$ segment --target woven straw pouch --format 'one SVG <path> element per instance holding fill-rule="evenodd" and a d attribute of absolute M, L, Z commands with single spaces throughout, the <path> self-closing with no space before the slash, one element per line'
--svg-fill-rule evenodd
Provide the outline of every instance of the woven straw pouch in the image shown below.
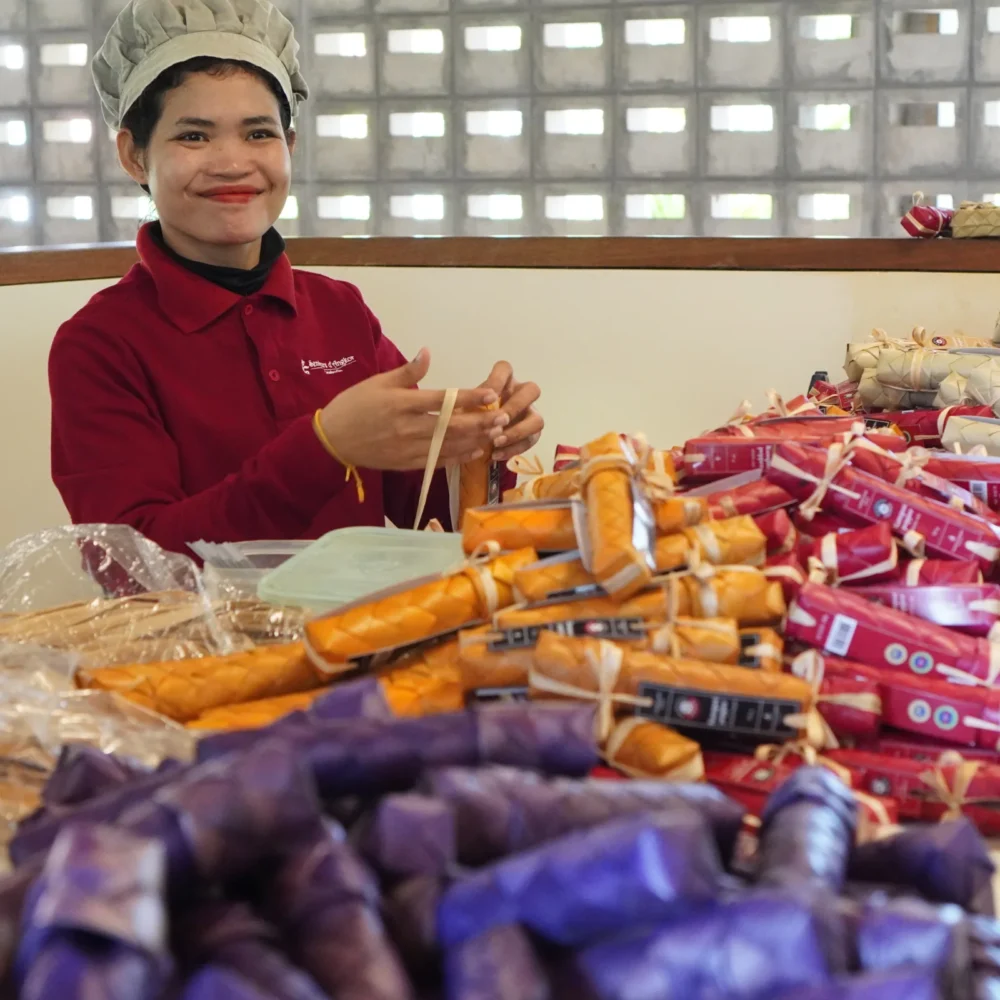
<path fill-rule="evenodd" d="M 952 234 L 954 238 L 993 238 L 1000 237 L 1000 206 L 990 203 L 962 202 L 955 214 L 952 223 Z"/>

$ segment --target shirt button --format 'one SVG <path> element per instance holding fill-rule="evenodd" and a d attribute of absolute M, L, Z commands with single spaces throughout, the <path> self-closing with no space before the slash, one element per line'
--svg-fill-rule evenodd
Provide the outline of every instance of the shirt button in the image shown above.
<path fill-rule="evenodd" d="M 269 378 L 275 382 L 280 381 L 281 376 L 278 370 L 273 369 L 269 371 Z"/>
<path fill-rule="evenodd" d="M 244 315 L 249 316 L 253 313 L 254 309 L 252 305 L 246 305 L 244 309 Z"/>

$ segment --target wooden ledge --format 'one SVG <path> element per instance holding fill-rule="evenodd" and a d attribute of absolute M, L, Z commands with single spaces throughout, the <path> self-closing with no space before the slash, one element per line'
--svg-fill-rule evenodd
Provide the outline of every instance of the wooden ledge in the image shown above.
<path fill-rule="evenodd" d="M 304 238 L 288 240 L 288 252 L 293 265 L 304 267 L 354 267 L 359 266 L 484 268 L 761 270 L 842 271 L 1000 272 L 1000 240 L 847 239 L 621 238 L 445 238 L 441 239 L 381 238 L 364 239 Z M 133 245 L 113 244 L 0 251 L 0 285 L 26 284 L 120 278 L 137 259 Z"/>

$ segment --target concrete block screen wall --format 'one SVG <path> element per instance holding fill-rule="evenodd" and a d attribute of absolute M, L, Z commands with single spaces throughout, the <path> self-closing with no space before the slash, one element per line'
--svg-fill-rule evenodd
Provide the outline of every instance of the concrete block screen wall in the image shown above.
<path fill-rule="evenodd" d="M 1000 198 L 1000 0 L 950 0 L 940 9 L 920 0 L 800 0 L 630 3 L 595 0 L 277 0 L 296 25 L 313 94 L 300 120 L 294 191 L 279 225 L 290 235 L 353 236 L 525 235 L 900 236 L 898 221 L 918 189 L 939 206 Z M 0 246 L 129 240 L 152 206 L 121 172 L 90 81 L 89 62 L 123 0 L 0 0 Z"/>

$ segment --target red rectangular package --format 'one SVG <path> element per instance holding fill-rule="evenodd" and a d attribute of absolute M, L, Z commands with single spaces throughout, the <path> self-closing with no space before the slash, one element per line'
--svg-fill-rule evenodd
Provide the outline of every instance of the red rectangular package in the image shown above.
<path fill-rule="evenodd" d="M 825 581 L 835 585 L 864 580 L 873 582 L 889 578 L 896 573 L 898 563 L 898 549 L 890 527 L 887 523 L 881 522 L 864 528 L 841 532 L 832 532 L 814 540 L 811 548 L 809 565 L 811 570 L 816 567 Z"/>
<path fill-rule="evenodd" d="M 795 551 L 798 543 L 798 532 L 792 523 L 787 512 L 782 508 L 768 513 L 755 516 L 754 521 L 766 537 L 766 556 L 772 556 L 786 554 Z"/>
<path fill-rule="evenodd" d="M 1000 557 L 1000 541 L 990 525 L 944 504 L 893 485 L 847 465 L 850 455 L 846 445 L 839 443 L 822 450 L 794 442 L 786 442 L 777 447 L 765 477 L 804 501 L 799 513 L 804 515 L 817 507 L 859 517 L 870 523 L 887 522 L 907 549 L 916 555 L 923 555 L 923 549 L 943 557 L 967 559 L 973 556 L 985 570 L 991 569 Z"/>
<path fill-rule="evenodd" d="M 790 672 L 810 682 L 818 692 L 815 707 L 837 738 L 848 737 L 869 741 L 878 737 L 883 719 L 881 684 L 882 673 L 875 668 L 833 657 L 823 656 L 816 651 L 810 651 L 797 656 L 790 666 Z"/>
<path fill-rule="evenodd" d="M 994 415 L 990 406 L 962 405 L 935 410 L 881 411 L 878 416 L 879 422 L 887 422 L 899 428 L 909 443 L 928 448 L 941 448 L 941 436 L 948 420 L 955 416 L 977 416 L 990 417 Z"/>
<path fill-rule="evenodd" d="M 924 763 L 938 761 L 944 753 L 954 754 L 956 750 L 954 744 L 944 742 L 938 739 L 917 734 L 902 732 L 886 727 L 878 739 L 865 749 L 888 756 L 902 757 Z M 995 749 L 963 746 L 958 753 L 965 759 L 996 763 L 1000 763 L 1000 756 Z"/>
<path fill-rule="evenodd" d="M 850 587 L 851 592 L 871 601 L 947 628 L 951 628 L 976 636 L 987 636 L 1000 619 L 1000 584 L 957 584 L 946 586 L 908 586 L 898 583 L 884 582 L 879 584 Z"/>
<path fill-rule="evenodd" d="M 744 482 L 728 488 L 724 480 L 712 484 L 713 491 L 707 494 L 710 517 L 715 520 L 722 520 L 737 516 L 762 514 L 788 507 L 796 503 L 795 498 L 785 491 L 762 478 L 758 469 L 754 481 Z M 690 495 L 700 495 L 702 491 L 693 490 Z M 731 477 L 736 480 L 745 477 Z"/>
<path fill-rule="evenodd" d="M 967 490 L 985 503 L 992 511 L 1000 510 L 1000 457 L 984 456 L 979 457 L 956 455 L 943 452 L 937 452 L 930 456 L 925 467 L 926 471 L 939 476 Z"/>
<path fill-rule="evenodd" d="M 900 819 L 937 821 L 947 816 L 963 814 L 969 817 L 984 835 L 993 836 L 1000 833 L 1000 766 L 972 761 L 931 764 L 857 750 L 831 751 L 828 756 L 851 771 L 855 786 L 876 795 L 890 796 L 898 802 Z"/>
<path fill-rule="evenodd" d="M 762 569 L 763 574 L 770 579 L 778 581 L 781 585 L 786 603 L 790 603 L 807 580 L 807 573 L 801 561 L 795 552 L 768 557 Z"/>
<path fill-rule="evenodd" d="M 963 672 L 992 685 L 1000 674 L 1000 659 L 989 642 L 926 622 L 890 608 L 870 603 L 848 590 L 830 588 L 820 584 L 807 583 L 799 592 L 787 615 L 785 633 L 787 638 L 799 640 L 827 653 L 887 670 L 910 671 L 920 676 L 936 675 L 948 679 L 953 671 Z"/>
<path fill-rule="evenodd" d="M 910 587 L 925 586 L 950 586 L 956 584 L 983 584 L 983 573 L 978 563 L 972 560 L 950 560 L 914 559 L 900 562 L 896 576 L 888 582 Z"/>
<path fill-rule="evenodd" d="M 856 383 L 849 380 L 838 383 L 833 383 L 823 380 L 817 380 L 812 385 L 809 392 L 809 396 L 821 409 L 826 406 L 836 406 L 849 412 L 853 409 L 855 399 L 858 387 Z"/>
<path fill-rule="evenodd" d="M 771 761 L 749 757 L 743 757 L 710 765 L 706 762 L 705 780 L 738 802 L 752 814 L 759 817 L 770 795 L 793 774 L 802 763 L 801 759 L 790 755 L 780 760 Z M 900 816 L 897 804 L 891 798 L 873 795 L 864 795 L 857 800 L 868 828 L 894 824 L 898 822 Z M 854 788 L 863 791 L 855 781 Z M 848 776 L 845 770 L 841 776 Z"/>

